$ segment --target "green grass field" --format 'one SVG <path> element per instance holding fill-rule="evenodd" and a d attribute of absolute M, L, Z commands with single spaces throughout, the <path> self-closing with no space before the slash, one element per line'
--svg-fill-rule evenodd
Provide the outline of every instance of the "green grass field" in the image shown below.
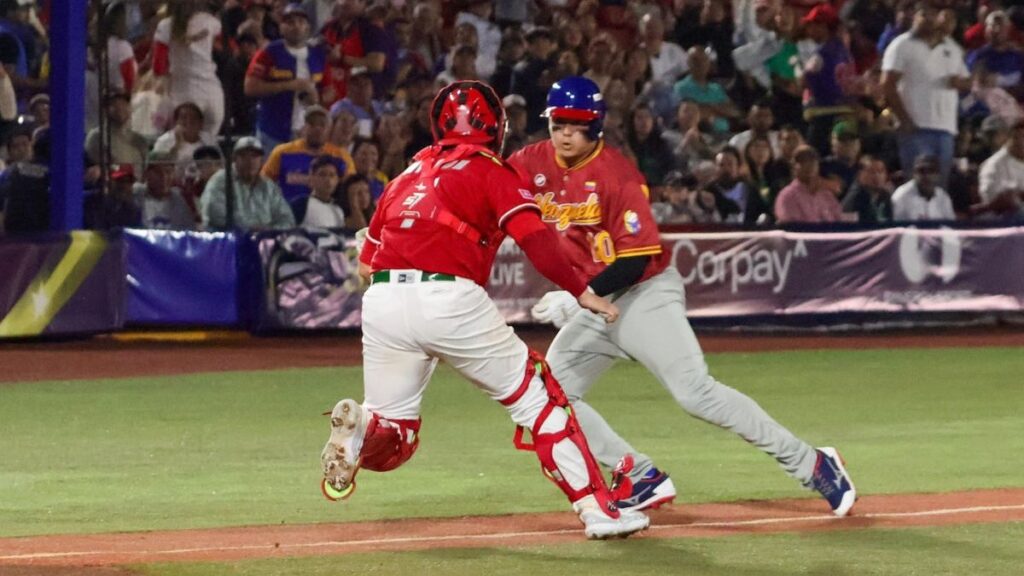
<path fill-rule="evenodd" d="M 534 457 L 511 447 L 512 426 L 503 410 L 445 368 L 440 369 L 426 395 L 421 449 L 410 463 L 390 474 L 361 473 L 358 493 L 346 504 L 329 504 L 319 493 L 319 453 L 328 432 L 328 419 L 320 415 L 343 396 L 361 397 L 360 369 L 341 368 L 207 374 L 179 377 L 36 383 L 0 386 L 0 537 L 285 523 L 289 524 L 566 510 L 563 496 L 539 475 Z M 929 492 L 1024 485 L 1020 456 L 1024 451 L 1024 355 L 1020 349 L 969 349 L 828 351 L 715 355 L 708 358 L 716 377 L 754 397 L 776 418 L 809 442 L 840 446 L 862 494 Z M 535 548 L 446 550 L 220 564 L 148 566 L 142 571 L 153 574 L 479 574 L 546 573 L 631 574 L 1021 574 L 1024 557 L 1021 524 L 944 528 L 625 542 Z M 640 366 L 621 363 L 596 387 L 591 399 L 613 425 L 672 474 L 681 493 L 678 503 L 812 496 L 786 477 L 771 460 L 732 435 L 687 417 Z"/>

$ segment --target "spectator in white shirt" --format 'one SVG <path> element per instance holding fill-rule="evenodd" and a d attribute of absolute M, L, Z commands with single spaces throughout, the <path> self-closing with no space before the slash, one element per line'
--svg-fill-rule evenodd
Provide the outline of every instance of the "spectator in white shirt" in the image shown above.
<path fill-rule="evenodd" d="M 991 157 L 981 164 L 979 176 L 979 192 L 983 202 L 971 207 L 972 216 L 990 213 L 998 217 L 1024 219 L 1024 119 L 1018 119 L 1012 127 L 1009 140 Z"/>
<path fill-rule="evenodd" d="M 671 87 L 689 71 L 688 58 L 685 50 L 677 44 L 664 40 L 665 31 L 663 19 L 648 13 L 640 20 L 640 30 L 642 37 L 642 45 L 649 57 L 651 74 L 651 81 L 666 86 Z"/>
<path fill-rule="evenodd" d="M 916 221 L 955 220 L 955 215 L 950 197 L 938 184 L 939 172 L 939 160 L 933 155 L 921 155 L 915 161 L 913 167 L 913 179 L 897 188 L 892 196 L 893 216 L 894 221 Z"/>
<path fill-rule="evenodd" d="M 766 100 L 759 100 L 752 105 L 747 115 L 747 122 L 750 129 L 736 134 L 727 143 L 738 150 L 745 150 L 747 145 L 755 135 L 767 138 L 771 144 L 773 155 L 777 157 L 781 155 L 781 151 L 778 132 L 771 129 L 775 120 L 770 101 Z"/>
<path fill-rule="evenodd" d="M 882 63 L 884 91 L 888 102 L 899 121 L 901 133 L 899 143 L 901 166 L 905 173 L 920 155 L 929 154 L 938 158 L 941 181 L 943 185 L 947 182 L 954 152 L 954 143 L 957 132 L 959 90 L 965 91 L 971 89 L 971 79 L 965 64 L 963 49 L 937 25 L 938 10 L 933 0 L 918 0 L 915 5 L 912 29 L 898 37 L 885 49 Z"/>
<path fill-rule="evenodd" d="M 493 11 L 493 0 L 471 0 L 468 4 L 465 11 L 459 13 L 456 18 L 456 24 L 469 23 L 476 29 L 478 41 L 477 47 L 478 57 L 476 64 L 477 70 L 481 78 L 489 78 L 494 72 L 497 61 L 497 55 L 500 47 L 502 36 L 501 29 L 490 19 Z"/>
<path fill-rule="evenodd" d="M 176 0 L 167 4 L 169 16 L 159 22 L 154 37 L 153 69 L 156 75 L 168 78 L 169 95 L 173 105 L 190 101 L 199 105 L 204 114 L 204 130 L 213 134 L 219 133 L 224 117 L 224 92 L 216 72 L 217 68 L 213 58 L 213 45 L 222 30 L 221 20 L 205 10 L 205 3 L 195 0 Z"/>
<path fill-rule="evenodd" d="M 306 228 L 324 228 L 331 229 L 345 227 L 345 214 L 341 207 L 334 202 L 340 180 L 336 159 L 328 156 L 322 156 L 313 160 L 310 166 L 310 185 L 311 193 L 308 199 L 304 218 L 301 225 Z"/>
<path fill-rule="evenodd" d="M 203 112 L 194 102 L 183 102 L 174 109 L 174 127 L 159 137 L 154 144 L 153 151 L 169 154 L 176 165 L 176 177 L 180 179 L 184 177 L 185 171 L 192 162 L 194 152 L 201 147 L 214 145 L 216 141 L 213 135 L 202 131 L 204 120 Z"/>

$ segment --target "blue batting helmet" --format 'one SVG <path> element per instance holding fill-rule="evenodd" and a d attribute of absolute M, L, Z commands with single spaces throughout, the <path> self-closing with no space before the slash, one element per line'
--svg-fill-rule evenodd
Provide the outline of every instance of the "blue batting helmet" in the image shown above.
<path fill-rule="evenodd" d="M 570 76 L 560 80 L 553 85 L 547 96 L 547 106 L 542 116 L 556 120 L 564 120 L 580 122 L 588 122 L 587 136 L 592 140 L 598 140 L 602 135 L 606 106 L 599 88 L 592 80 L 581 76 Z"/>

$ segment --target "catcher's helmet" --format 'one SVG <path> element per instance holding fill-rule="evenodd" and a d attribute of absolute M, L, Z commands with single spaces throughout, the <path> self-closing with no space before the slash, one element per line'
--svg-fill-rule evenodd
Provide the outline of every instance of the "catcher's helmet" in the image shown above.
<path fill-rule="evenodd" d="M 462 143 L 472 143 L 486 145 L 496 152 L 500 152 L 505 132 L 506 118 L 504 109 L 494 90 L 487 84 L 477 81 L 456 81 L 441 89 L 435 98 L 431 109 L 432 129 L 435 142 L 442 145 L 450 145 Z"/>
<path fill-rule="evenodd" d="M 598 86 L 590 79 L 580 76 L 570 76 L 560 80 L 553 85 L 547 96 L 547 107 L 542 116 L 556 120 L 580 121 L 588 122 L 587 136 L 592 140 L 598 140 L 602 135 L 606 106 Z"/>

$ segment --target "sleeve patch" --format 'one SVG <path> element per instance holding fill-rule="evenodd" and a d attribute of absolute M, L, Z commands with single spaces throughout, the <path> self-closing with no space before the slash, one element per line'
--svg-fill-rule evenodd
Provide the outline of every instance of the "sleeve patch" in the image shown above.
<path fill-rule="evenodd" d="M 631 234 L 634 235 L 638 234 L 642 228 L 639 216 L 635 211 L 627 210 L 624 214 L 623 218 L 626 231 Z"/>

